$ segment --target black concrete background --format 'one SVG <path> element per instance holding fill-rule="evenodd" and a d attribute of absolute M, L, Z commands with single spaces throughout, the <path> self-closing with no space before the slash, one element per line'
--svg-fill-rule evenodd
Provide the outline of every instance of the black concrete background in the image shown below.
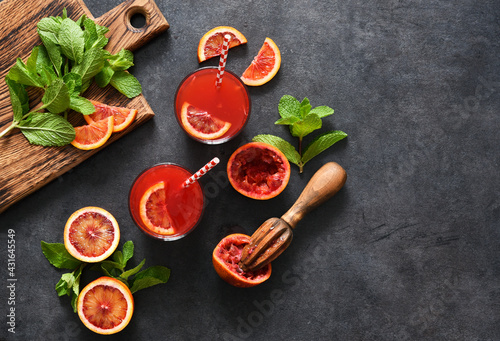
<path fill-rule="evenodd" d="M 109 340 L 500 340 L 500 240 L 499 157 L 500 60 L 499 56 L 500 2 L 494 1 L 385 0 L 381 1 L 162 1 L 156 1 L 172 28 L 136 52 L 136 66 L 131 70 L 143 84 L 143 93 L 156 114 L 155 118 L 35 193 L 16 204 L 0 215 L 0 317 L 0 340 L 74 340 L 105 339 L 87 330 L 72 311 L 67 297 L 59 298 L 53 288 L 63 272 L 52 267 L 41 254 L 40 241 L 61 242 L 64 224 L 73 211 L 90 204 L 108 209 L 117 219 L 122 230 L 122 243 L 132 239 L 136 247 L 133 265 L 146 258 L 146 265 L 165 265 L 173 271 L 169 283 L 135 293 L 136 308 L 130 326 Z M 218 25 L 231 25 L 247 36 L 249 44 L 230 50 L 227 68 L 241 75 L 268 35 L 279 45 L 283 60 L 279 74 L 266 85 L 250 89 L 253 110 L 246 129 L 238 138 L 220 146 L 206 146 L 191 140 L 180 130 L 173 113 L 174 93 L 183 76 L 199 67 L 196 57 L 197 42 L 206 31 Z M 278 198 L 262 202 L 245 198 L 228 186 L 224 169 L 231 153 L 258 133 L 272 133 L 292 141 L 286 128 L 272 125 L 278 117 L 277 104 L 283 94 L 309 98 L 313 106 L 326 105 L 335 108 L 335 115 L 326 119 L 321 132 L 339 128 L 350 136 L 308 163 L 302 175 L 294 165 L 289 185 Z M 266 283 L 251 289 L 238 289 L 223 282 L 213 270 L 211 259 L 212 248 L 228 233 L 239 232 L 250 234 L 267 218 L 281 215 L 291 206 L 310 177 L 323 163 L 334 160 L 344 167 L 349 177 L 341 192 L 300 222 L 289 250 L 273 263 L 273 274 Z M 172 161 L 196 170 L 215 155 L 222 163 L 202 180 L 210 197 L 202 222 L 192 234 L 177 242 L 160 242 L 147 237 L 135 227 L 128 212 L 127 193 L 138 172 L 158 162 Z M 16 251 L 15 334 L 8 332 L 7 229 L 15 230 Z M 85 0 L 96 18 L 121 3 L 117 0 Z M 82 286 L 98 275 L 89 271 L 82 279 Z M 217 65 L 216 58 L 201 65 Z"/>

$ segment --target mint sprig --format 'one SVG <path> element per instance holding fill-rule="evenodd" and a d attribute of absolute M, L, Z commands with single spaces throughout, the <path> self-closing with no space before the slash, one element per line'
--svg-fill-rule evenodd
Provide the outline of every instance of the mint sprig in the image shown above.
<path fill-rule="evenodd" d="M 67 17 L 66 8 L 61 16 L 42 18 L 37 25 L 37 32 L 43 44 L 33 48 L 26 62 L 18 58 L 5 77 L 9 90 L 13 113 L 12 123 L 0 132 L 0 138 L 18 127 L 30 143 L 45 146 L 61 146 L 71 143 L 75 136 L 75 130 L 67 120 L 67 114 L 71 110 L 87 115 L 92 114 L 96 109 L 89 100 L 81 96 L 88 88 L 94 79 L 99 86 L 104 87 L 109 84 L 130 99 L 142 93 L 142 87 L 136 78 L 127 71 L 133 65 L 133 53 L 124 49 L 114 55 L 103 49 L 109 41 L 104 35 L 110 30 L 103 26 L 98 25 L 83 14 L 76 22 Z M 42 105 L 34 110 L 30 111 L 27 92 L 28 86 L 43 89 Z"/>
<path fill-rule="evenodd" d="M 170 270 L 163 266 L 153 266 L 141 271 L 147 259 L 143 259 L 138 265 L 131 269 L 126 269 L 128 261 L 133 257 L 134 251 L 134 245 L 132 241 L 125 242 L 121 250 L 116 250 L 111 257 L 98 263 L 89 264 L 76 259 L 68 253 L 63 243 L 48 243 L 41 241 L 42 252 L 50 263 L 56 268 L 73 270 L 72 272 L 63 274 L 55 287 L 55 289 L 59 296 L 69 295 L 71 302 L 71 306 L 76 313 L 76 305 L 78 296 L 80 292 L 80 279 L 84 268 L 88 265 L 90 270 L 101 272 L 106 276 L 115 278 L 126 284 L 130 289 L 132 293 L 159 284 L 166 283 L 170 275 Z"/>
<path fill-rule="evenodd" d="M 347 134 L 339 130 L 329 131 L 318 136 L 303 149 L 303 140 L 305 136 L 322 127 L 322 119 L 333 114 L 334 110 L 327 106 L 312 107 L 308 98 L 304 98 L 302 102 L 289 95 L 284 95 L 280 100 L 278 107 L 281 118 L 274 123 L 277 125 L 288 125 L 291 135 L 298 138 L 298 152 L 294 146 L 282 138 L 277 136 L 266 134 L 257 135 L 253 139 L 254 142 L 263 142 L 274 146 L 284 153 L 289 161 L 299 167 L 299 172 L 302 173 L 304 165 L 313 158 L 347 136 Z"/>

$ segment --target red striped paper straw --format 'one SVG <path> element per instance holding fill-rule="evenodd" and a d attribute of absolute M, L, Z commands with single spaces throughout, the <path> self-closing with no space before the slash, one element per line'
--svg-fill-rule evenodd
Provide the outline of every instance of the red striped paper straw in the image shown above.
<path fill-rule="evenodd" d="M 198 171 L 190 177 L 183 183 L 183 187 L 187 187 L 194 183 L 196 181 L 202 176 L 219 163 L 221 161 L 216 157 L 215 157 L 203 167 Z"/>
<path fill-rule="evenodd" d="M 229 43 L 231 39 L 231 35 L 227 34 L 225 35 L 224 36 L 224 40 L 220 57 L 217 76 L 216 81 L 216 86 L 218 87 L 221 85 L 222 81 L 222 77 L 224 73 L 228 52 L 229 47 Z"/>

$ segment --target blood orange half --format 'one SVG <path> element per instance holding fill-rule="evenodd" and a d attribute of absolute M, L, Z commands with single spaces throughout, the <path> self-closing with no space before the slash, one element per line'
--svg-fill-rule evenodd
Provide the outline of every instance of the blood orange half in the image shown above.
<path fill-rule="evenodd" d="M 170 235 L 174 233 L 174 228 L 172 225 L 172 219 L 169 214 L 167 203 L 165 185 L 163 181 L 150 187 L 141 198 L 139 206 L 140 208 L 140 215 L 141 219 L 148 229 L 156 233 L 163 235 Z"/>
<path fill-rule="evenodd" d="M 257 86 L 265 84 L 273 78 L 279 70 L 281 63 L 281 55 L 279 49 L 272 39 L 266 38 L 261 48 L 241 77 L 242 81 L 249 86 Z"/>
<path fill-rule="evenodd" d="M 244 35 L 233 27 L 225 26 L 220 26 L 212 29 L 203 35 L 199 42 L 197 55 L 200 63 L 215 56 L 220 56 L 224 39 L 224 35 L 228 34 L 232 37 L 229 44 L 229 48 L 231 48 L 248 42 Z"/>
<path fill-rule="evenodd" d="M 194 106 L 189 103 L 185 102 L 181 109 L 181 117 L 182 125 L 189 134 L 197 138 L 208 140 L 216 139 L 224 135 L 229 129 L 232 123 L 223 121 L 213 116 L 209 113 Z"/>
<path fill-rule="evenodd" d="M 122 107 L 111 106 L 95 101 L 91 101 L 94 106 L 95 106 L 96 110 L 93 114 L 89 115 L 84 115 L 84 118 L 88 124 L 91 124 L 106 118 L 113 115 L 114 121 L 113 132 L 118 132 L 123 130 L 129 126 L 135 119 L 138 111 L 137 109 L 133 109 Z"/>
<path fill-rule="evenodd" d="M 66 223 L 64 233 L 64 243 L 67 250 L 70 254 L 81 261 L 90 263 L 99 262 L 109 257 L 117 248 L 120 238 L 120 232 L 118 224 L 115 218 L 107 211 L 98 207 L 85 207 L 78 210 L 71 215 Z"/>
<path fill-rule="evenodd" d="M 231 234 L 220 241 L 213 251 L 212 258 L 214 268 L 220 277 L 225 281 L 234 286 L 241 287 L 251 287 L 259 284 L 267 280 L 271 274 L 271 264 L 268 264 L 260 269 L 253 271 L 244 271 L 237 265 L 241 259 L 243 248 L 250 243 L 250 236 L 243 234 Z"/>
<path fill-rule="evenodd" d="M 129 288 L 123 283 L 116 279 L 108 277 L 102 277 L 90 283 L 83 289 L 79 295 L 77 305 L 77 311 L 81 320 L 87 328 L 99 334 L 103 334 L 107 335 L 116 333 L 124 329 L 128 324 L 132 317 L 134 309 L 134 302 L 132 294 Z"/>
<path fill-rule="evenodd" d="M 108 118 L 89 124 L 77 127 L 75 127 L 75 139 L 70 143 L 74 146 L 79 149 L 86 150 L 95 149 L 104 145 L 112 134 L 114 125 L 112 116 L 109 116 Z"/>
<path fill-rule="evenodd" d="M 240 193 L 253 199 L 266 200 L 275 197 L 283 191 L 287 185 L 290 177 L 290 165 L 286 157 L 280 150 L 273 146 L 259 142 L 252 142 L 244 145 L 236 150 L 231 156 L 228 162 L 227 169 L 228 178 L 232 186 Z"/>

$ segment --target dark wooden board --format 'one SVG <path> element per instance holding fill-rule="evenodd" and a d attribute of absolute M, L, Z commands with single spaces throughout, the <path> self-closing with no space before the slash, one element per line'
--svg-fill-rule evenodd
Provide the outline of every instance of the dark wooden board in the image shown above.
<path fill-rule="evenodd" d="M 104 147 L 132 130 L 154 116 L 153 111 L 142 94 L 132 99 L 128 99 L 109 86 L 103 89 L 93 85 L 84 93 L 85 97 L 107 103 L 111 105 L 138 108 L 138 114 L 134 123 L 122 132 L 113 134 L 103 147 L 88 151 L 79 150 L 70 145 L 62 147 L 43 147 L 30 145 L 19 130 L 15 130 L 0 140 L 0 212 L 4 211 L 7 207 L 36 190 L 80 163 Z M 62 15 L 63 7 L 67 9 L 68 16 L 75 20 L 83 14 L 93 18 L 83 1 L 77 0 L 60 0 L 32 1 L 28 2 L 12 0 L 5 0 L 0 3 L 0 131 L 12 122 L 12 111 L 8 89 L 4 79 L 10 68 L 18 57 L 24 60 L 28 57 L 33 47 L 41 43 L 36 32 L 36 25 L 43 17 Z M 123 48 L 134 50 L 146 43 L 154 37 L 169 28 L 169 24 L 152 0 L 137 0 L 124 2 L 95 20 L 99 24 L 109 28 L 107 50 L 114 53 Z M 131 16 L 141 12 L 146 18 L 146 25 L 141 28 L 134 28 L 130 22 Z M 39 103 L 39 95 L 30 93 L 31 107 Z M 71 122 L 78 125 L 81 121 L 81 117 L 74 115 Z"/>

